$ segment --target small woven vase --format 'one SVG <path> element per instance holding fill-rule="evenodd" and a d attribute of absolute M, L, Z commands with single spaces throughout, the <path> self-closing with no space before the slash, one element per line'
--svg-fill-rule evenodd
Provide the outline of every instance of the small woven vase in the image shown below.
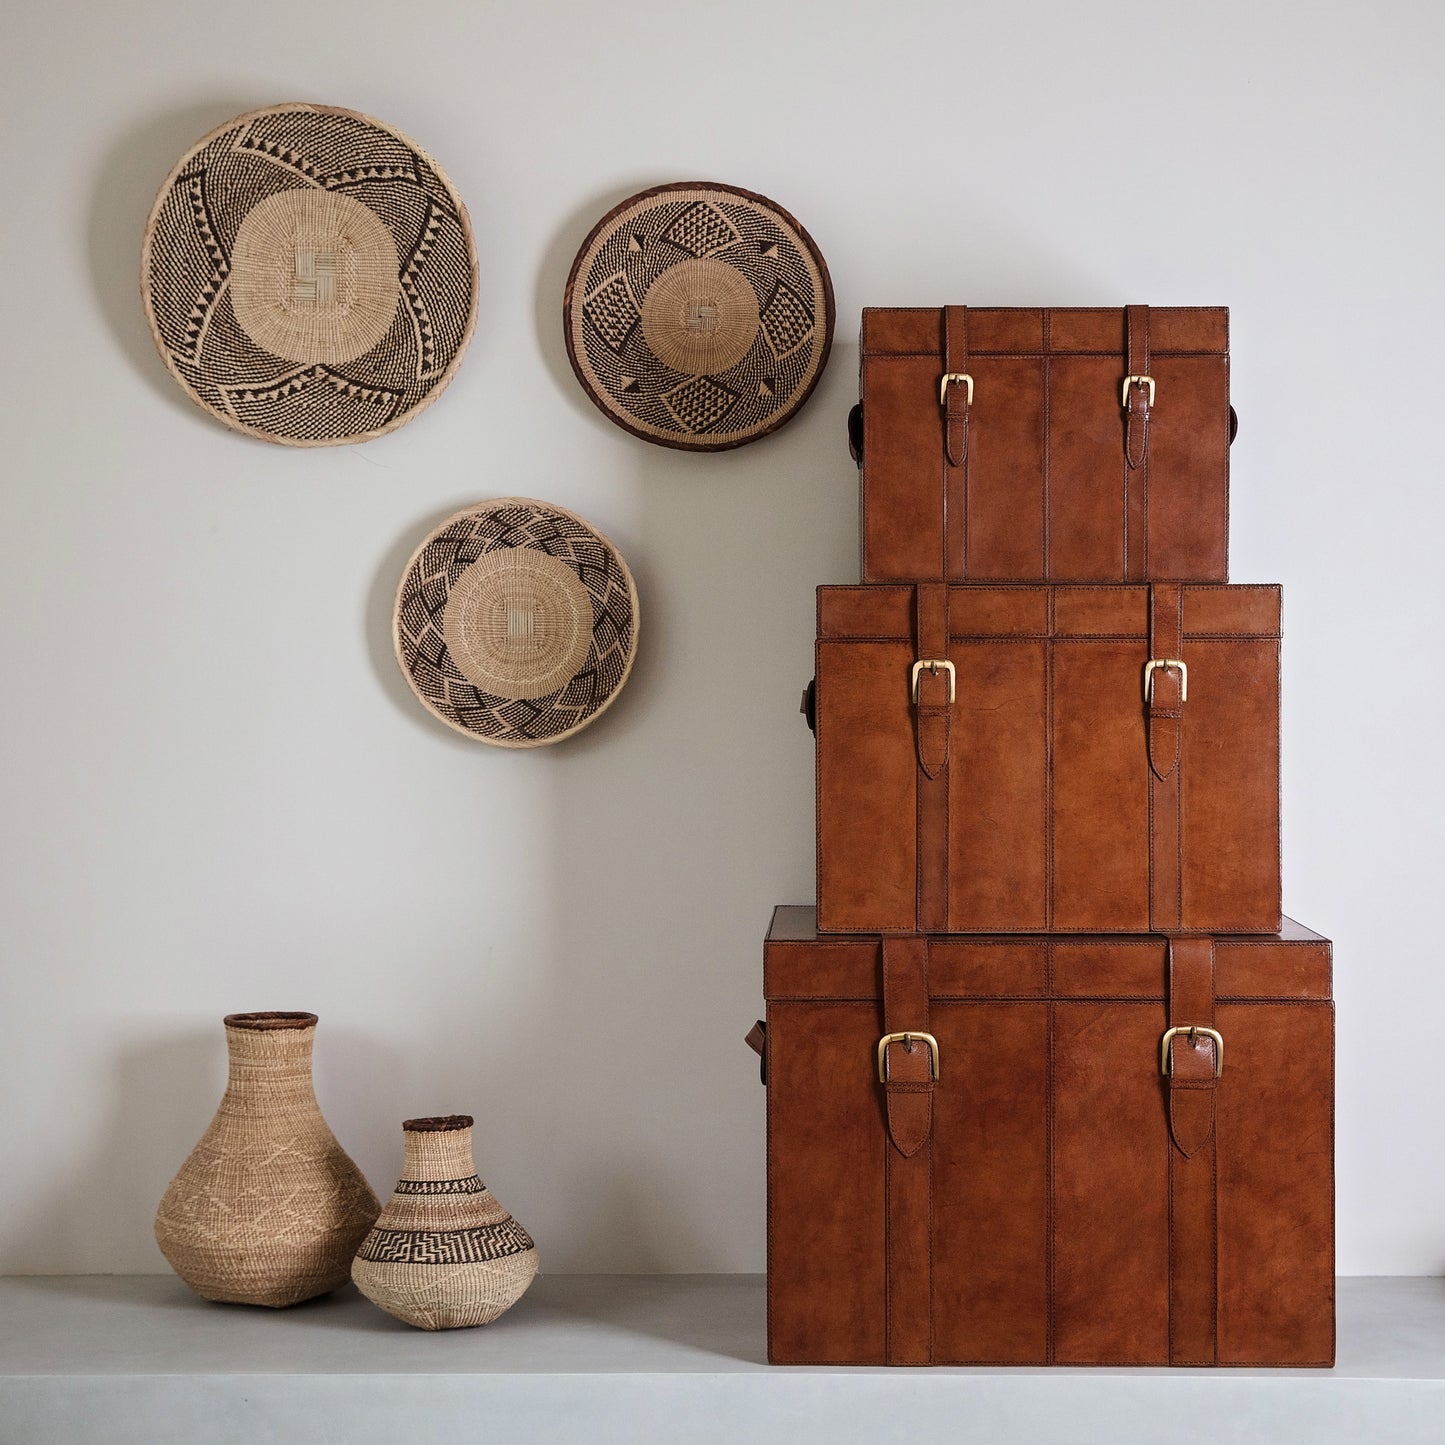
<path fill-rule="evenodd" d="M 392 1196 L 352 1263 L 352 1277 L 362 1292 L 382 1309 L 411 1325 L 430 1330 L 483 1325 L 496 1319 L 523 1295 L 538 1270 L 538 1254 L 532 1239 L 499 1204 L 476 1174 L 472 1150 L 472 1116 L 458 1115 L 404 1121 L 405 1168 Z"/>
<path fill-rule="evenodd" d="M 379 1201 L 354 1163 L 341 1148 L 321 1114 L 312 1083 L 311 1061 L 317 1016 L 309 1013 L 266 1012 L 229 1015 L 224 1020 L 229 1056 L 229 1082 L 215 1117 L 163 1196 L 155 1220 L 156 1241 L 178 1276 L 208 1300 L 283 1307 L 335 1290 L 347 1280 L 351 1256 L 380 1211 Z"/>

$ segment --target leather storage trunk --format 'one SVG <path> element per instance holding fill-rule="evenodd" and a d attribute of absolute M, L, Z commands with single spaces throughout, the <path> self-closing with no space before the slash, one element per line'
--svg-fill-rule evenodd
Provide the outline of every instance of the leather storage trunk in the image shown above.
<path fill-rule="evenodd" d="M 818 922 L 826 932 L 1260 932 L 1280 926 L 1279 713 L 1280 588 L 1253 585 L 963 586 L 958 585 L 819 587 L 816 673 Z"/>
<path fill-rule="evenodd" d="M 769 1360 L 776 1364 L 1331 1365 L 1334 1353 L 1333 1166 L 1333 1017 L 1330 943 L 1289 920 L 1276 937 L 819 937 L 811 908 L 780 907 L 765 944 Z"/>
<path fill-rule="evenodd" d="M 1124 581 L 1163 578 L 1222 581 L 1227 579 L 1229 408 L 1227 308 L 1000 309 L 956 307 L 864 310 L 861 339 L 861 424 L 862 580 L 869 582 L 929 580 Z"/>

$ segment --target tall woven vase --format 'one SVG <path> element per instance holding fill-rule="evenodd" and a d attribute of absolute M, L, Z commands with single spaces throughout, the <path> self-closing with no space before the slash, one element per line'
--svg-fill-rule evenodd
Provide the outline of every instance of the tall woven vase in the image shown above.
<path fill-rule="evenodd" d="M 472 1116 L 458 1115 L 404 1121 L 405 1167 L 393 1195 L 363 1243 L 352 1266 L 352 1277 L 363 1293 L 385 1311 L 410 1324 L 432 1330 L 490 1324 L 526 1291 L 539 1268 L 536 1246 L 523 1228 L 501 1207 L 477 1175 L 472 1157 Z"/>
<path fill-rule="evenodd" d="M 312 1083 L 311 1063 L 317 1016 L 309 1013 L 266 1012 L 229 1015 L 224 1020 L 229 1056 L 229 1083 L 214 1119 L 166 1191 L 155 1217 L 155 1235 L 162 1252 L 180 1277 L 205 1299 L 282 1308 L 334 1290 L 347 1280 L 352 1255 L 379 1212 L 380 1202 L 354 1163 L 341 1148 L 321 1114 Z"/>

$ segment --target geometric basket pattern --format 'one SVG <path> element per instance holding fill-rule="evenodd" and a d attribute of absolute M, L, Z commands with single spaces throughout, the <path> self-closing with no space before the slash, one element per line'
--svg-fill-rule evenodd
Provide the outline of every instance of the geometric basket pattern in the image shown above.
<path fill-rule="evenodd" d="M 357 442 L 394 430 L 430 404 L 452 378 L 476 322 L 477 266 L 470 223 L 460 197 L 432 158 L 404 136 L 376 120 L 339 108 L 291 103 L 243 114 L 207 136 L 185 156 L 161 188 L 149 222 L 142 257 L 142 295 L 154 339 L 169 370 L 194 401 L 232 428 L 273 442 L 304 446 Z M 330 209 L 360 217 L 384 244 L 389 257 L 371 304 L 381 312 L 363 353 L 338 362 L 326 354 L 281 356 L 266 348 L 233 300 L 242 225 L 256 208 L 304 206 L 308 197 L 333 199 Z M 347 235 L 334 245 L 290 255 L 286 236 L 273 237 L 269 263 L 287 268 L 280 305 L 323 310 L 341 332 L 349 325 Z"/>
<path fill-rule="evenodd" d="M 791 215 L 764 196 L 718 183 L 689 182 L 656 187 L 629 198 L 604 216 L 581 247 L 569 276 L 564 301 L 564 328 L 569 357 L 582 387 L 610 420 L 643 439 L 683 450 L 722 450 L 755 440 L 784 424 L 807 399 L 826 365 L 833 331 L 834 301 L 827 267 L 811 238 Z M 680 333 L 716 325 L 720 289 L 736 303 L 738 287 L 750 288 L 735 345 L 720 356 L 721 366 L 690 365 L 683 350 L 659 345 L 659 330 L 648 326 L 648 311 L 674 282 L 681 289 L 670 325 Z M 727 285 L 717 286 L 724 267 Z"/>
<path fill-rule="evenodd" d="M 422 702 L 448 725 L 475 739 L 499 746 L 532 747 L 561 741 L 596 719 L 614 699 L 629 675 L 636 651 L 639 623 L 636 587 L 624 560 L 607 539 L 566 509 L 529 499 L 508 498 L 471 507 L 446 520 L 417 550 L 404 572 L 396 600 L 394 634 L 397 657 L 407 681 Z M 499 549 L 534 548 L 562 561 L 576 573 L 589 599 L 592 613 L 591 641 L 584 663 L 557 691 L 538 698 L 501 697 L 481 690 L 465 677 L 447 647 L 443 623 L 448 600 L 459 579 L 482 557 Z"/>

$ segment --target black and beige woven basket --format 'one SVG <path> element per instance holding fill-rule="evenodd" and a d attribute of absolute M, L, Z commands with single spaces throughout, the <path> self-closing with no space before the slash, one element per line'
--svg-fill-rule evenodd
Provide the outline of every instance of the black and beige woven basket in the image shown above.
<path fill-rule="evenodd" d="M 413 554 L 402 576 L 394 612 L 394 645 L 403 674 L 421 702 L 447 725 L 477 740 L 501 747 L 528 748 L 559 742 L 592 723 L 610 706 L 629 676 L 636 653 L 640 618 L 635 584 L 625 561 L 608 539 L 567 509 L 526 498 L 503 498 L 457 512 L 432 533 Z"/>
<path fill-rule="evenodd" d="M 476 323 L 477 263 L 470 222 L 459 195 L 433 159 L 413 142 L 383 123 L 345 109 L 291 103 L 246 113 L 216 129 L 187 153 L 161 188 L 146 230 L 142 256 L 142 296 L 153 337 L 170 372 L 197 404 L 239 432 L 295 447 L 360 442 L 396 429 L 430 405 L 453 377 Z"/>
<path fill-rule="evenodd" d="M 591 400 L 617 425 L 650 442 L 686 450 L 723 450 L 756 440 L 780 428 L 808 398 L 827 363 L 834 323 L 834 300 L 827 266 L 810 236 L 789 213 L 764 196 L 719 183 L 689 182 L 651 188 L 621 203 L 598 222 L 575 258 L 564 298 L 565 341 L 574 371 Z"/>

